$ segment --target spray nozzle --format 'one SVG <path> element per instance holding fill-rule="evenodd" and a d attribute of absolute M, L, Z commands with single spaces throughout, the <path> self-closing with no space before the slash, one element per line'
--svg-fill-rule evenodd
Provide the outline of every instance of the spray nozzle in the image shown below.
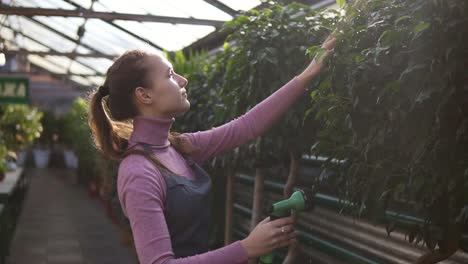
<path fill-rule="evenodd" d="M 298 211 L 310 210 L 314 207 L 313 198 L 314 196 L 312 191 L 298 190 L 293 193 L 289 198 L 275 203 L 270 206 L 269 211 L 269 215 L 275 217 L 279 218 L 289 215 L 291 209 Z"/>

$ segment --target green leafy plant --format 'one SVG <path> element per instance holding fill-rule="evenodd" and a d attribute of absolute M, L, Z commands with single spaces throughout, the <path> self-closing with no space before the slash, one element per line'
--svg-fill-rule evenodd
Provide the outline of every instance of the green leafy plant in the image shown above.
<path fill-rule="evenodd" d="M 70 112 L 65 115 L 64 120 L 64 137 L 68 139 L 72 139 L 72 148 L 76 151 L 78 158 L 78 173 L 82 182 L 87 184 L 90 181 L 94 179 L 96 180 L 98 176 L 97 156 L 98 154 L 93 144 L 91 137 L 91 132 L 87 122 L 88 118 L 87 108 L 88 109 L 86 100 L 80 97 L 73 102 Z"/>
<path fill-rule="evenodd" d="M 0 143 L 0 178 L 3 179 L 5 172 L 6 174 L 7 168 L 7 164 L 6 160 L 7 154 L 7 150 L 6 146 L 1 143 L 1 140 Z"/>
<path fill-rule="evenodd" d="M 327 74 L 323 75 L 310 95 L 314 105 L 308 113 L 313 113 L 309 120 L 320 120 L 324 126 L 317 134 L 318 140 L 312 147 L 315 153 L 346 161 L 346 166 L 331 166 L 337 172 L 328 184 L 336 186 L 340 195 L 358 205 L 357 213 L 365 213 L 374 220 L 382 215 L 389 207 L 424 218 L 426 222 L 410 230 L 410 241 L 423 241 L 434 252 L 420 258 L 417 263 L 434 263 L 451 255 L 458 247 L 458 242 L 467 223 L 465 206 L 468 202 L 468 101 L 468 94 L 466 69 L 468 54 L 466 47 L 468 39 L 468 5 L 465 1 L 453 0 L 444 1 L 358 0 L 344 7 L 346 14 L 339 23 L 336 31 L 337 43 Z"/>
<path fill-rule="evenodd" d="M 214 69 L 207 81 L 214 87 L 219 86 L 216 96 L 221 99 L 219 110 L 225 112 L 229 109 L 229 115 L 218 115 L 225 121 L 242 115 L 294 77 L 310 63 L 311 59 L 307 54 L 308 46 L 321 44 L 335 26 L 339 13 L 333 10 L 322 10 L 318 12 L 305 5 L 294 3 L 289 5 L 275 4 L 259 11 L 253 10 L 246 12 L 232 21 L 226 23 L 225 28 L 233 28 L 237 29 L 227 39 L 224 50 L 213 64 Z M 243 165 L 247 167 L 268 166 L 276 163 L 280 159 L 289 158 L 290 152 L 294 152 L 297 157 L 303 150 L 304 142 L 309 139 L 308 135 L 314 128 L 309 123 L 303 124 L 303 117 L 305 112 L 310 106 L 306 95 L 274 126 L 267 134 L 255 141 L 242 147 L 238 154 L 251 159 L 244 159 Z"/>
<path fill-rule="evenodd" d="M 29 144 L 30 144 L 40 137 L 43 129 L 41 124 L 41 120 L 43 113 L 36 108 L 23 105 L 9 105 L 2 107 L 0 117 L 0 137 L 2 140 L 5 147 L 10 150 L 14 151 L 22 149 Z"/>

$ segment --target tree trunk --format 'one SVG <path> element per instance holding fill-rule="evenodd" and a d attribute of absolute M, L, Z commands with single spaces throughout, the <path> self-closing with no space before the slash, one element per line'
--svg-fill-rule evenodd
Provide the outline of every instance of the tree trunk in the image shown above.
<path fill-rule="evenodd" d="M 292 151 L 290 151 L 290 165 L 289 172 L 287 180 L 285 187 L 283 191 L 284 198 L 288 198 L 292 195 L 294 186 L 296 184 L 300 162 L 300 157 Z"/>
<path fill-rule="evenodd" d="M 284 198 L 287 199 L 292 195 L 294 186 L 296 183 L 299 171 L 300 156 L 295 153 L 292 149 L 290 152 L 290 165 L 288 178 L 285 187 L 283 191 Z M 286 257 L 283 262 L 283 264 L 290 264 L 294 263 L 297 256 L 299 252 L 299 248 L 295 245 L 291 245 L 288 249 L 288 253 Z M 291 214 L 296 221 L 297 216 L 294 210 Z"/>
<path fill-rule="evenodd" d="M 224 245 L 227 245 L 231 243 L 232 239 L 232 222 L 233 200 L 233 189 L 235 170 L 233 169 L 229 169 L 228 172 L 227 176 L 226 189 L 226 194 L 225 215 L 225 224 L 224 241 Z"/>
<path fill-rule="evenodd" d="M 264 169 L 260 168 L 256 168 L 254 188 L 253 203 L 252 215 L 250 231 L 252 231 L 261 220 L 263 207 L 262 205 L 263 201 L 264 185 L 264 180 L 265 176 L 264 173 Z"/>
<path fill-rule="evenodd" d="M 264 180 L 265 176 L 263 168 L 256 168 L 255 171 L 255 181 L 254 185 L 253 204 L 250 231 L 252 231 L 261 220 L 263 208 L 262 204 L 263 202 L 264 184 Z M 249 260 L 249 264 L 254 264 L 258 262 L 257 258 Z"/>

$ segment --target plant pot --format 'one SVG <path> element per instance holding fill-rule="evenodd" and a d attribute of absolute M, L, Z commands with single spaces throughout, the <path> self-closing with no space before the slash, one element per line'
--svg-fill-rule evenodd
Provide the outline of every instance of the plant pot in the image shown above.
<path fill-rule="evenodd" d="M 25 165 L 25 163 L 27 155 L 27 151 L 25 150 L 21 150 L 17 152 L 17 160 L 16 162 L 19 167 L 24 167 Z"/>
<path fill-rule="evenodd" d="M 33 149 L 33 155 L 35 164 L 37 168 L 47 168 L 49 163 L 50 155 L 50 150 L 48 149 Z"/>
<path fill-rule="evenodd" d="M 64 158 L 65 164 L 67 168 L 75 169 L 78 168 L 78 158 L 73 150 L 64 150 Z"/>
<path fill-rule="evenodd" d="M 18 166 L 16 162 L 14 161 L 9 161 L 11 160 L 7 161 L 7 171 L 14 171 L 18 169 Z"/>

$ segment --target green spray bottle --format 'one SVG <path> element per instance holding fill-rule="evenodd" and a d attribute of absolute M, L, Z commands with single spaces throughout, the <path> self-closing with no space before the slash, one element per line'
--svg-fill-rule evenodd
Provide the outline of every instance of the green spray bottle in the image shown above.
<path fill-rule="evenodd" d="M 269 210 L 270 221 L 280 218 L 289 216 L 293 208 L 296 212 L 300 212 L 306 210 L 312 209 L 314 205 L 313 200 L 314 195 L 312 191 L 297 190 L 289 198 L 272 204 Z M 259 264 L 272 264 L 273 262 L 274 256 L 271 252 L 270 254 L 262 256 L 259 260 Z"/>

